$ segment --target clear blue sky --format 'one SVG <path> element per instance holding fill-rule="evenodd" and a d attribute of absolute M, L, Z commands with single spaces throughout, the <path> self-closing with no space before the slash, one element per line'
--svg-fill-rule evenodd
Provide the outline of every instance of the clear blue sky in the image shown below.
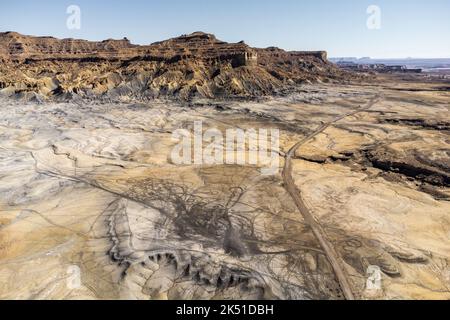
<path fill-rule="evenodd" d="M 432 57 L 450 58 L 450 0 L 225 0 L 129 0 L 125 1 L 103 0 L 13 0 L 0 3 L 0 31 L 15 31 L 26 34 L 37 35 L 50 35 L 61 38 L 68 37 L 96 40 L 127 37 L 134 43 L 145 44 L 196 31 L 203 31 L 216 34 L 220 39 L 231 42 L 243 40 L 254 47 L 265 47 L 273 45 L 290 50 L 327 50 L 330 56 L 367 56 L 379 58 Z M 82 19 L 81 30 L 69 30 L 66 26 L 66 9 L 71 3 L 81 7 Z M 368 15 L 365 10 L 371 4 L 378 5 L 381 9 L 381 30 L 369 30 L 366 25 Z"/>

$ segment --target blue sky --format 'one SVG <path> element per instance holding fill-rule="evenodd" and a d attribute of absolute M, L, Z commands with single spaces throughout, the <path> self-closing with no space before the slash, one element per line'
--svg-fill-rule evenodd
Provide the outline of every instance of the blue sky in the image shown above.
<path fill-rule="evenodd" d="M 231 42 L 243 40 L 254 47 L 265 47 L 273 45 L 290 50 L 327 50 L 330 56 L 367 56 L 379 58 L 434 57 L 450 58 L 450 0 L 229 0 L 225 1 L 213 0 L 132 0 L 125 1 L 104 0 L 14 0 L 0 3 L 0 31 L 15 31 L 26 34 L 37 35 L 50 35 L 62 38 L 68 37 L 95 40 L 127 37 L 134 43 L 145 44 L 196 31 L 203 31 L 216 34 L 218 38 Z M 67 7 L 74 4 L 81 8 L 81 30 L 70 30 L 66 27 Z M 369 30 L 365 24 L 369 16 L 366 11 L 369 5 L 378 5 L 381 10 L 381 30 Z"/>

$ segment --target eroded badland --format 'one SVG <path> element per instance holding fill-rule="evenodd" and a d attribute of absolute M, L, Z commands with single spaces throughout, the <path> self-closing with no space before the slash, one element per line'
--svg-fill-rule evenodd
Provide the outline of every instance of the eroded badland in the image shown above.
<path fill-rule="evenodd" d="M 232 65 L 234 60 L 225 57 L 219 62 L 194 62 L 202 67 L 191 74 L 182 61 L 135 60 L 125 65 L 121 62 L 89 61 L 89 68 L 99 63 L 107 70 L 113 62 L 122 64 L 120 78 L 107 73 L 83 73 L 79 78 L 56 72 L 55 61 L 29 59 L 27 68 L 18 56 L 9 56 L 2 68 L 16 67 L 14 83 L 3 80 L 4 96 L 0 105 L 0 298 L 5 299 L 328 299 L 450 299 L 450 134 L 450 94 L 447 84 L 417 79 L 406 81 L 390 76 L 370 80 L 344 73 L 315 54 L 302 60 L 295 57 L 295 69 L 276 59 L 292 59 L 293 53 L 282 53 L 264 62 L 269 53 L 259 52 L 263 65 Z M 280 130 L 279 171 L 273 175 L 262 175 L 258 165 L 176 165 L 171 158 L 175 142 L 172 133 L 181 128 L 191 131 L 195 121 L 202 121 L 203 130 L 213 128 L 223 132 L 230 128 L 275 128 Z M 250 95 L 290 85 L 283 95 L 267 95 L 257 100 Z M 380 268 L 381 286 L 368 286 L 373 268 Z M 134 64 L 151 67 L 153 71 L 124 72 Z M 224 99 L 223 92 L 243 95 L 246 99 Z M 191 100 L 167 99 L 168 93 Z M 148 78 L 142 88 L 142 73 Z M 80 97 L 67 100 L 68 93 Z M 45 76 L 41 69 L 50 66 Z M 107 74 L 105 81 L 97 74 Z"/>

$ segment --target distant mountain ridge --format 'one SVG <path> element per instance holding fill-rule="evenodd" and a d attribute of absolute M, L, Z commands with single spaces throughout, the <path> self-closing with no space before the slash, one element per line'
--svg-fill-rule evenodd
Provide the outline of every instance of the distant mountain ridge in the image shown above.
<path fill-rule="evenodd" d="M 364 57 L 366 58 L 346 57 L 336 57 L 328 59 L 332 62 L 352 62 L 362 64 L 374 64 L 397 65 L 402 65 L 406 66 L 410 68 L 446 68 L 450 67 L 450 58 L 416 58 L 394 59 L 379 59 Z"/>

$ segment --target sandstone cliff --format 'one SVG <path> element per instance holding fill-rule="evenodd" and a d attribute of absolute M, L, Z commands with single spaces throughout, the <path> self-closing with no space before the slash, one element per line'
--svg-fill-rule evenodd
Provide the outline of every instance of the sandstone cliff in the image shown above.
<path fill-rule="evenodd" d="M 296 84 L 307 82 L 343 80 L 350 76 L 327 61 L 326 52 L 289 52 L 276 48 L 258 49 L 252 48 L 243 42 L 235 43 L 227 43 L 219 40 L 213 35 L 199 32 L 143 46 L 134 45 L 127 39 L 96 42 L 83 40 L 25 36 L 14 32 L 0 33 L 0 92 L 5 95 L 15 95 L 21 97 L 36 97 L 40 98 L 81 96 L 86 97 L 132 98 L 147 99 L 162 97 L 172 97 L 187 99 L 197 96 L 212 98 L 219 96 L 242 97 L 260 96 L 278 93 Z"/>

